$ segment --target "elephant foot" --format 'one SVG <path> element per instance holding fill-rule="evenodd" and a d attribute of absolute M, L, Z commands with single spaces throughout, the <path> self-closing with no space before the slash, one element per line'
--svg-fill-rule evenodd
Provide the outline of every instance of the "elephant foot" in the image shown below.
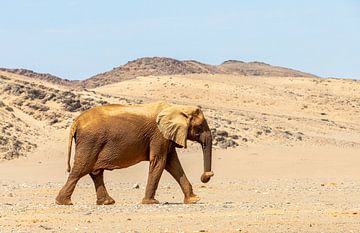
<path fill-rule="evenodd" d="M 200 199 L 198 196 L 194 195 L 193 195 L 189 197 L 185 197 L 184 199 L 184 203 L 187 204 L 193 204 L 197 203 Z"/>
<path fill-rule="evenodd" d="M 56 204 L 61 205 L 73 205 L 73 204 L 70 198 L 62 198 L 58 196 L 56 199 Z"/>
<path fill-rule="evenodd" d="M 96 204 L 99 205 L 111 205 L 115 203 L 115 200 L 113 199 L 109 196 L 104 199 L 97 200 Z"/>
<path fill-rule="evenodd" d="M 159 204 L 159 201 L 155 199 L 151 199 L 143 198 L 141 203 L 144 204 Z"/>

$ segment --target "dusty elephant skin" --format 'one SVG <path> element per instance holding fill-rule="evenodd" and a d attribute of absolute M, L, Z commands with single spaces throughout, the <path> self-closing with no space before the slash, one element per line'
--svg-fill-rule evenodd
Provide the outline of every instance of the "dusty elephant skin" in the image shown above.
<path fill-rule="evenodd" d="M 187 139 L 198 142 L 202 145 L 204 159 L 204 172 L 201 177 L 202 182 L 207 183 L 214 174 L 211 170 L 212 138 L 209 127 L 201 110 L 194 106 L 174 105 L 162 102 L 129 106 L 115 104 L 95 107 L 82 113 L 74 122 L 70 130 L 68 158 L 68 169 L 70 173 L 67 181 L 56 198 L 56 203 L 62 205 L 72 205 L 71 196 L 77 183 L 81 177 L 89 174 L 94 182 L 97 196 L 97 204 L 102 205 L 114 204 L 115 202 L 109 195 L 105 187 L 103 176 L 104 170 L 110 170 L 129 167 L 142 161 L 149 161 L 149 169 L 148 178 L 143 204 L 155 204 L 159 203 L 154 197 L 161 176 L 164 169 L 170 173 L 179 184 L 184 194 L 184 203 L 191 204 L 201 199 L 193 193 L 192 186 L 188 180 L 179 161 L 176 151 L 176 147 L 186 147 Z M 70 167 L 71 148 L 73 137 L 75 141 L 75 156 L 73 168 Z"/>

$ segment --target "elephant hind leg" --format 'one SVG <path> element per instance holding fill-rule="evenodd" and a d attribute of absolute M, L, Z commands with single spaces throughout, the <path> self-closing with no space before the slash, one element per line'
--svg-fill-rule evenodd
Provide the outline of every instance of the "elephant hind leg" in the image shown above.
<path fill-rule="evenodd" d="M 77 183 L 80 179 L 82 177 L 87 174 L 85 173 L 80 173 L 73 169 L 69 175 L 69 176 L 66 183 L 63 187 L 59 192 L 58 196 L 56 198 L 56 204 L 63 205 L 72 205 L 71 198 L 71 196 L 74 190 Z"/>
<path fill-rule="evenodd" d="M 97 197 L 97 205 L 110 205 L 115 203 L 114 199 L 110 197 L 105 187 L 103 176 L 104 170 L 102 169 L 95 172 L 90 173 L 90 175 L 94 183 Z"/>
<path fill-rule="evenodd" d="M 73 192 L 78 181 L 84 176 L 92 172 L 95 162 L 96 156 L 85 157 L 85 155 L 90 155 L 92 154 L 87 152 L 89 151 L 82 151 L 78 149 L 76 152 L 74 164 L 73 168 L 70 173 L 66 183 L 60 191 L 57 197 L 56 198 L 56 203 L 60 205 L 72 205 L 71 198 L 71 196 Z"/>

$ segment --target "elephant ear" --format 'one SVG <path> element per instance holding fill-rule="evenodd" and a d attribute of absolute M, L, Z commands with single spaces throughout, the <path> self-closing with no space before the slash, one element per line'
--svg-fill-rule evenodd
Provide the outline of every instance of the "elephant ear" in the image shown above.
<path fill-rule="evenodd" d="M 196 107 L 178 105 L 174 105 L 163 110 L 158 114 L 156 120 L 158 128 L 165 138 L 170 140 L 185 148 L 187 147 L 187 143 L 186 143 L 188 131 L 189 124 L 193 115 L 197 113 L 200 110 Z"/>

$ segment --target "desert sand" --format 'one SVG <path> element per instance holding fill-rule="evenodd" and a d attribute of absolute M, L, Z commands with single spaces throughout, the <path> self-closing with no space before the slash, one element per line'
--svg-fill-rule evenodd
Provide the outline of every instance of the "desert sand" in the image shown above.
<path fill-rule="evenodd" d="M 311 77 L 279 77 L 247 76 L 223 74 L 201 74 L 142 76 L 133 79 L 89 89 L 78 89 L 38 80 L 0 70 L 0 96 L 2 103 L 0 110 L 2 136 L 0 146 L 1 159 L 0 166 L 0 232 L 322 232 L 358 232 L 360 228 L 360 174 L 359 170 L 360 134 L 360 82 L 346 79 L 327 79 Z M 66 162 L 68 127 L 74 117 L 84 109 L 96 105 L 110 103 L 133 104 L 158 100 L 201 106 L 214 133 L 213 170 L 215 175 L 209 183 L 203 185 L 199 180 L 202 172 L 202 155 L 198 145 L 193 144 L 187 149 L 178 149 L 180 159 L 196 194 L 201 197 L 201 201 L 193 205 L 182 204 L 183 196 L 177 183 L 164 171 L 157 193 L 158 205 L 141 205 L 149 166 L 145 161 L 129 168 L 105 172 L 105 180 L 110 194 L 117 202 L 111 206 L 97 206 L 94 186 L 89 176 L 80 180 L 72 198 L 74 206 L 59 206 L 54 203 L 55 197 L 67 178 Z"/>

